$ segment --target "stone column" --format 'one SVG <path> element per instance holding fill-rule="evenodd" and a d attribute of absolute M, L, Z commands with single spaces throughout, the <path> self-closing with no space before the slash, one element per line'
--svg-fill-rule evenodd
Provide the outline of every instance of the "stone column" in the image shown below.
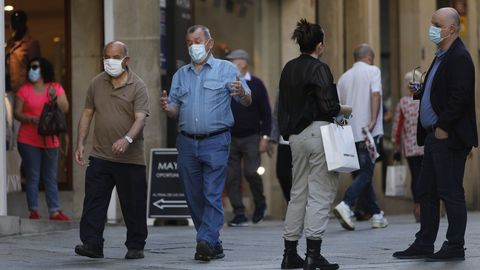
<path fill-rule="evenodd" d="M 403 75 L 414 68 L 420 66 L 422 72 L 427 71 L 433 59 L 435 50 L 435 46 L 428 38 L 428 31 L 430 24 L 431 16 L 436 8 L 436 4 L 434 0 L 417 1 L 411 0 L 407 0 L 405 1 L 399 1 L 399 23 L 400 27 L 399 34 L 399 71 L 401 90 L 406 88 L 407 86 L 403 80 Z"/>
<path fill-rule="evenodd" d="M 325 50 L 321 60 L 329 65 L 335 81 L 337 81 L 341 75 L 345 70 L 344 64 L 345 60 L 344 55 L 344 5 L 342 0 L 317 0 L 317 7 L 318 13 L 317 22 L 321 25 L 325 32 Z"/>
<path fill-rule="evenodd" d="M 255 1 L 255 6 L 253 28 L 253 42 L 254 48 L 253 59 L 254 67 L 253 74 L 257 74 L 264 82 L 268 92 L 271 106 L 273 111 L 276 97 L 278 93 L 278 86 L 280 74 L 282 69 L 281 54 L 281 44 L 279 43 L 281 32 L 280 23 L 281 19 L 280 15 L 281 9 L 279 0 L 268 0 L 264 1 Z M 276 178 L 276 155 L 269 159 L 265 153 L 262 157 L 262 163 L 266 170 L 263 176 L 264 188 L 264 192 L 267 200 L 268 214 L 276 218 L 283 218 L 286 207 L 277 207 L 285 204 L 281 189 Z"/>
<path fill-rule="evenodd" d="M 478 20 L 478 15 L 480 12 L 480 6 L 477 0 L 467 0 L 467 8 L 466 32 L 466 36 L 462 37 L 471 55 L 475 68 L 476 73 L 475 99 L 477 118 L 477 132 L 478 130 L 480 115 L 480 109 L 479 78 L 480 71 L 479 68 L 479 46 L 478 33 L 479 29 Z M 478 182 L 480 175 L 480 167 L 477 165 L 480 164 L 480 156 L 478 150 L 473 149 L 472 154 L 467 160 L 465 171 L 464 186 L 467 204 L 467 208 L 476 210 L 480 209 L 480 185 Z"/>
<path fill-rule="evenodd" d="M 121 0 L 107 1 L 112 6 L 114 18 L 108 18 L 113 21 L 113 25 L 110 29 L 114 33 L 105 33 L 105 37 L 110 37 L 114 40 L 118 40 L 124 42 L 129 49 L 130 62 L 129 66 L 145 83 L 149 92 L 150 104 L 150 114 L 147 119 L 144 131 L 145 152 L 147 168 L 149 170 L 150 149 L 154 148 L 158 148 L 166 145 L 166 115 L 162 112 L 158 103 L 161 94 L 160 65 L 160 9 L 159 2 L 154 0 L 142 1 L 142 5 L 138 5 L 136 1 Z M 115 196 L 113 196 L 110 206 L 108 217 L 110 221 L 115 222 L 121 214 L 119 203 Z M 116 207 L 113 207 L 113 200 L 117 200 Z M 149 176 L 147 171 L 147 181 Z M 105 31 L 110 30 L 106 27 Z"/>
<path fill-rule="evenodd" d="M 417 1 L 413 0 L 403 0 L 399 2 L 399 23 L 400 27 L 399 44 L 399 73 L 403 90 L 406 86 L 402 79 L 404 74 L 417 66 L 421 66 L 422 71 L 427 71 L 433 60 L 436 47 L 428 38 L 428 30 L 431 23 L 431 17 L 437 8 L 436 1 L 434 0 Z M 480 206 L 480 197 L 479 199 L 480 186 L 477 180 L 480 176 L 480 170 L 477 165 L 480 161 L 480 157 L 477 150 L 473 150 L 471 156 L 467 159 L 465 171 L 464 184 L 466 199 L 468 208 L 477 210 Z M 479 74 L 478 65 L 478 41 L 477 34 L 478 30 L 477 19 L 479 8 L 477 1 L 471 0 L 467 0 L 467 16 L 466 31 L 465 35 L 461 37 L 471 54 L 476 70 L 476 74 Z M 480 96 L 476 93 L 477 119 L 480 111 Z M 476 92 L 478 92 L 478 85 L 476 85 Z"/>
<path fill-rule="evenodd" d="M 345 48 L 346 60 L 345 69 L 350 68 L 354 62 L 353 53 L 354 48 L 361 43 L 368 43 L 373 49 L 376 55 L 374 64 L 380 67 L 380 27 L 379 4 L 379 0 L 350 0 L 344 2 L 345 18 L 344 16 L 345 30 Z"/>
<path fill-rule="evenodd" d="M 165 125 L 166 121 L 165 116 L 160 110 L 158 103 L 160 92 L 160 25 L 160 11 L 159 2 L 154 0 L 142 1 L 142 6 L 133 1 L 123 0 L 111 1 L 113 5 L 114 17 L 113 39 L 122 41 L 129 47 L 130 63 L 132 70 L 142 78 L 147 85 L 150 98 L 151 114 L 147 119 L 147 124 L 144 131 L 147 162 L 151 148 L 164 146 L 166 141 Z M 78 0 L 72 0 L 71 6 L 72 20 L 72 112 L 74 131 L 72 142 L 76 143 L 76 127 L 82 111 L 88 84 L 93 77 L 102 71 L 102 51 L 104 44 L 104 39 L 102 3 L 96 3 L 86 4 Z M 80 218 L 84 193 L 84 175 L 85 169 L 74 164 L 73 168 L 74 182 L 74 218 Z M 91 133 L 86 145 L 91 147 Z"/>
<path fill-rule="evenodd" d="M 6 153 L 6 148 L 4 143 L 0 148 L 0 216 L 7 215 L 7 185 L 8 187 L 7 178 Z M 4 35 L 5 29 L 4 24 L 4 13 L 0 14 L 1 25 L 2 29 L 0 35 L 1 35 L 0 40 L 1 43 L 4 43 Z M 6 133 L 5 124 L 2 124 L 2 127 L 0 127 L 0 139 L 2 142 L 6 140 Z M 5 85 L 5 66 L 3 66 L 1 71 L 2 75 L 0 77 L 0 85 Z M 6 112 L 4 104 L 0 109 L 0 118 L 5 119 Z M 3 51 L 0 55 L 0 61 L 5 61 L 5 52 Z M 1 89 L 0 94 L 4 97 L 5 95 L 5 89 Z M 4 7 L 4 1 L 0 0 L 0 5 Z"/>
<path fill-rule="evenodd" d="M 75 150 L 77 135 L 77 125 L 84 107 L 85 99 L 90 80 L 102 70 L 102 66 L 101 62 L 102 56 L 103 38 L 102 3 L 93 1 L 86 2 L 79 0 L 72 0 L 70 8 L 71 18 L 71 47 L 72 85 L 71 98 L 72 102 L 71 106 L 72 118 L 72 149 Z M 78 220 L 81 216 L 84 194 L 84 187 L 85 167 L 80 167 L 72 159 L 73 165 L 73 210 L 72 217 Z M 89 148 L 85 151 L 90 152 L 91 142 L 92 135 L 88 137 L 86 144 Z"/>
<path fill-rule="evenodd" d="M 299 48 L 297 44 L 291 38 L 297 23 L 300 19 L 304 18 L 311 22 L 316 22 L 315 13 L 315 1 L 311 0 L 310 1 L 300 0 L 285 0 L 281 2 L 281 23 L 280 21 L 281 29 L 281 51 L 282 67 L 290 60 L 296 57 L 300 54 Z"/>
<path fill-rule="evenodd" d="M 166 115 L 162 113 L 158 102 L 161 94 L 160 73 L 160 10 L 159 1 L 155 0 L 144 0 L 140 6 L 137 1 L 121 0 L 117 0 L 113 2 L 115 18 L 114 39 L 124 42 L 129 47 L 130 62 L 130 66 L 134 72 L 142 78 L 147 85 L 150 99 L 150 113 L 144 131 L 146 156 L 148 161 L 150 149 L 165 146 L 166 140 Z"/>
<path fill-rule="evenodd" d="M 253 28 L 254 34 L 253 38 L 254 48 L 253 60 L 254 64 L 254 74 L 258 74 L 265 84 L 269 94 L 270 100 L 272 105 L 274 104 L 275 96 L 277 95 L 279 78 L 282 69 L 281 52 L 281 45 L 278 41 L 281 35 L 281 15 L 280 0 L 255 1 L 254 23 Z"/>

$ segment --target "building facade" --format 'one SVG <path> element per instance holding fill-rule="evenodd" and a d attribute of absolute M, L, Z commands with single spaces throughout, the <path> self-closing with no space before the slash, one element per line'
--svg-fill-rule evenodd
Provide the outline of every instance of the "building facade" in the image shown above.
<path fill-rule="evenodd" d="M 433 58 L 435 47 L 427 38 L 431 15 L 438 7 L 453 6 L 461 11 L 463 29 L 461 35 L 472 55 L 478 74 L 479 44 L 479 24 L 480 0 L 445 1 L 431 0 L 270 0 L 252 1 L 210 0 L 110 0 L 98 1 L 64 0 L 64 33 L 65 84 L 71 105 L 70 124 L 70 154 L 75 147 L 78 120 L 83 109 L 85 96 L 90 80 L 102 70 L 102 49 L 105 43 L 112 40 L 120 40 L 126 43 L 130 49 L 131 67 L 147 84 L 151 100 L 151 113 L 145 131 L 147 154 L 150 148 L 171 147 L 176 132 L 174 123 L 169 124 L 159 105 L 160 91 L 168 86 L 170 71 L 161 63 L 166 59 L 174 66 L 186 61 L 187 49 L 183 39 L 185 31 L 177 22 L 175 31 L 163 28 L 163 16 L 170 17 L 178 9 L 188 10 L 180 13 L 184 22 L 209 26 L 216 45 L 215 53 L 219 58 L 228 49 L 232 50 L 241 48 L 249 51 L 252 59 L 252 73 L 264 80 L 272 104 L 277 94 L 279 77 L 284 64 L 299 54 L 298 48 L 290 38 L 297 21 L 302 18 L 320 23 L 326 34 L 326 49 L 322 60 L 330 65 L 335 80 L 353 64 L 353 48 L 360 43 L 369 43 L 376 53 L 375 64 L 381 67 L 384 92 L 384 102 L 393 110 L 405 86 L 402 75 L 418 66 L 425 72 Z M 80 218 L 83 204 L 85 168 L 76 165 L 71 157 L 67 161 L 69 184 L 60 192 L 65 210 L 75 218 Z M 264 156 L 261 161 L 267 172 L 263 175 L 269 215 L 278 218 L 283 217 L 286 207 L 275 173 L 275 160 Z M 468 160 L 464 180 L 468 209 L 480 209 L 480 187 L 477 180 L 480 176 L 478 149 L 474 149 Z M 379 203 L 387 214 L 410 213 L 412 206 L 411 198 L 390 198 L 383 196 L 382 188 L 383 179 L 381 162 L 376 167 L 375 184 Z M 8 214 L 26 216 L 24 193 L 8 193 Z M 339 195 L 348 187 L 351 179 L 347 174 L 341 177 Z M 247 192 L 245 200 L 248 209 L 251 201 Z M 480 112 L 480 97 L 476 95 L 477 106 Z M 389 152 L 387 125 L 386 148 Z M 168 41 L 172 45 L 161 45 Z"/>

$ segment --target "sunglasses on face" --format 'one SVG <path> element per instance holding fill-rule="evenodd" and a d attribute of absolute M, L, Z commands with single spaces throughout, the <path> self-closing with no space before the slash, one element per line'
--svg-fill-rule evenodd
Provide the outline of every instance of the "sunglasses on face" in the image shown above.
<path fill-rule="evenodd" d="M 40 66 L 35 64 L 34 64 L 29 67 L 33 70 L 34 70 L 38 69 Z"/>

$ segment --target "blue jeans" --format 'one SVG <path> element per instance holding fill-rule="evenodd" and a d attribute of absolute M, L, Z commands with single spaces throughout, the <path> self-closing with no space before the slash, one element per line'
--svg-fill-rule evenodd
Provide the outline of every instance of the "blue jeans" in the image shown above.
<path fill-rule="evenodd" d="M 54 213 L 60 209 L 59 204 L 59 198 L 57 184 L 57 174 L 58 148 L 43 148 L 21 143 L 18 143 L 18 150 L 22 160 L 22 166 L 26 176 L 26 192 L 27 202 L 29 210 L 38 210 L 38 196 L 40 179 L 42 179 L 44 184 L 47 204 L 49 213 Z"/>
<path fill-rule="evenodd" d="M 377 203 L 372 181 L 374 170 L 375 164 L 372 162 L 367 149 L 363 143 L 356 143 L 357 152 L 359 161 L 360 169 L 354 173 L 355 179 L 347 190 L 344 196 L 343 201 L 351 207 L 353 206 L 360 195 L 365 196 L 366 205 L 371 214 L 377 214 L 381 212 L 381 211 Z"/>
<path fill-rule="evenodd" d="M 223 227 L 224 219 L 224 213 L 222 203 L 222 194 L 227 176 L 229 149 L 231 138 L 229 131 L 221 134 L 201 140 L 197 140 L 186 137 L 182 135 L 177 135 L 178 163 L 178 169 L 187 202 L 197 233 L 197 241 L 205 240 L 212 245 L 216 245 L 220 242 L 219 237 L 219 231 Z"/>

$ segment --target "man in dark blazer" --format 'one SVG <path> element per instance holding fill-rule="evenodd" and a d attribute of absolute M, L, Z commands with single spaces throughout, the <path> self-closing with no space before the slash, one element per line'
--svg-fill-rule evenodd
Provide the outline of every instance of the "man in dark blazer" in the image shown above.
<path fill-rule="evenodd" d="M 420 179 L 421 226 L 412 245 L 404 251 L 395 252 L 393 256 L 400 259 L 425 258 L 429 261 L 465 260 L 464 238 L 466 227 L 467 215 L 463 183 L 463 179 L 466 159 L 472 147 L 478 147 L 475 111 L 475 74 L 474 67 L 471 57 L 464 44 L 458 35 L 460 28 L 460 17 L 454 8 L 442 8 L 433 13 L 429 35 L 430 40 L 436 44 L 438 49 L 434 60 L 429 69 L 422 88 L 415 96 L 420 100 L 419 118 L 417 130 L 417 144 L 425 146 L 425 152 Z M 448 219 L 447 239 L 438 252 L 434 253 L 434 243 L 437 236 L 439 225 L 439 204 L 440 200 L 444 202 Z"/>

